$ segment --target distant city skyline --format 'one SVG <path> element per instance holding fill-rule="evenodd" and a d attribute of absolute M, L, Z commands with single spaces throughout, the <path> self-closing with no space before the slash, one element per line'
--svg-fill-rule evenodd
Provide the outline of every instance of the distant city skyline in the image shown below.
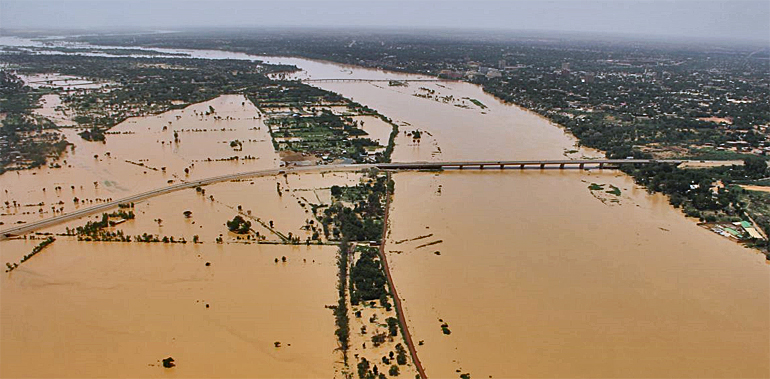
<path fill-rule="evenodd" d="M 0 0 L 0 27 L 7 29 L 93 29 L 116 28 L 167 29 L 201 27 L 322 27 L 378 28 L 487 29 L 521 31 L 600 33 L 623 36 L 677 37 L 724 41 L 729 40 L 770 43 L 770 0 L 729 1 L 721 0 L 632 0 L 604 1 L 555 0 L 543 1 L 521 0 L 446 1 L 432 0 L 402 1 L 324 1 L 320 0 L 256 1 L 232 0 L 219 1 L 147 0 L 100 1 L 86 0 Z"/>

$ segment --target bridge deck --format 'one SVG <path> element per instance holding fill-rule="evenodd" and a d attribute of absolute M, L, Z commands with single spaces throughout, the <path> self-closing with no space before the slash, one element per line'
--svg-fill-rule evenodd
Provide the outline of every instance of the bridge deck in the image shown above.
<path fill-rule="evenodd" d="M 462 168 L 466 167 L 472 168 L 516 166 L 523 168 L 527 166 L 536 166 L 540 167 L 551 166 L 564 167 L 568 165 L 580 167 L 587 165 L 595 165 L 599 167 L 606 165 L 666 163 L 679 164 L 686 161 L 678 160 L 626 159 L 620 160 L 606 159 L 596 160 L 529 160 L 507 161 L 461 161 L 439 162 L 416 162 L 365 164 L 350 164 L 307 166 L 284 168 L 276 168 L 230 174 L 179 183 L 132 195 L 121 199 L 84 208 L 60 215 L 26 224 L 12 226 L 0 232 L 0 240 L 13 236 L 30 232 L 66 221 L 100 212 L 116 207 L 121 203 L 136 202 L 175 191 L 202 186 L 224 181 L 253 177 L 277 175 L 288 173 L 315 172 L 346 170 L 362 170 L 376 167 L 380 169 L 423 169 Z"/>
<path fill-rule="evenodd" d="M 558 166 L 562 167 L 567 166 L 576 166 L 597 165 L 601 166 L 608 165 L 635 164 L 635 165 L 660 163 L 679 164 L 684 162 L 681 160 L 664 160 L 642 159 L 596 159 L 592 160 L 528 160 L 506 161 L 458 161 L 436 162 L 405 162 L 383 163 L 375 165 L 379 168 L 384 169 L 403 169 L 426 168 L 448 168 L 455 167 L 459 168 L 470 167 L 495 166 L 499 167 L 512 166 Z"/>
<path fill-rule="evenodd" d="M 312 82 L 449 82 L 454 80 L 446 79 L 381 79 L 376 79 L 354 78 L 320 78 L 318 79 L 305 79 L 300 81 L 307 83 Z"/>

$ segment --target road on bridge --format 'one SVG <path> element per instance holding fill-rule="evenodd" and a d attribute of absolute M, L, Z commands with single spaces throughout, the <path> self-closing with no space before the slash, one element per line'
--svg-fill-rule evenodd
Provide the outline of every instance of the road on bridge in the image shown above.
<path fill-rule="evenodd" d="M 690 161 L 674 160 L 630 159 L 620 160 L 597 159 L 599 160 L 532 160 L 510 161 L 465 161 L 443 162 L 406 162 L 367 164 L 346 164 L 311 166 L 297 166 L 289 168 L 277 168 L 229 174 L 176 184 L 133 195 L 120 199 L 77 210 L 72 212 L 30 223 L 19 225 L 0 231 L 0 240 L 34 231 L 74 219 L 86 216 L 116 207 L 120 204 L 140 201 L 157 196 L 184 189 L 207 185 L 219 182 L 252 177 L 270 176 L 286 173 L 297 173 L 335 171 L 354 171 L 373 168 L 389 170 L 442 169 L 447 168 L 473 168 L 515 166 L 530 166 L 541 167 L 554 165 L 562 168 L 566 165 L 595 165 L 646 164 L 663 163 L 678 164 Z"/>
<path fill-rule="evenodd" d="M 443 79 L 379 79 L 352 78 L 319 78 L 317 79 L 304 79 L 300 81 L 307 83 L 318 82 L 398 82 L 402 83 L 407 82 L 453 82 L 457 80 Z"/>
<path fill-rule="evenodd" d="M 27 233 L 74 219 L 86 216 L 116 207 L 120 204 L 135 202 L 184 189 L 194 188 L 219 182 L 254 177 L 271 176 L 286 173 L 296 173 L 357 170 L 368 169 L 376 166 L 369 164 L 341 164 L 339 165 L 313 166 L 300 166 L 289 168 L 277 168 L 237 173 L 180 183 L 140 193 L 116 200 L 81 209 L 61 215 L 30 223 L 24 224 L 6 229 L 0 232 L 0 240 L 6 239 L 13 236 Z"/>

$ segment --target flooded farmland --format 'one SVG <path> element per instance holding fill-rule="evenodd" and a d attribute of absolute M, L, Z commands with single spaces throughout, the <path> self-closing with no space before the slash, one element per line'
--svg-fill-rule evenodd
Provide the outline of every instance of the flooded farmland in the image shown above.
<path fill-rule="evenodd" d="M 274 152 L 269 134 L 263 125 L 256 108 L 242 96 L 231 95 L 154 116 L 131 118 L 111 129 L 105 143 L 84 141 L 74 129 L 61 129 L 72 145 L 60 160 L 61 168 L 42 167 L 38 169 L 10 172 L 0 176 L 0 199 L 4 206 L 0 219 L 5 225 L 36 220 L 102 202 L 108 199 L 116 199 L 176 182 L 231 173 L 278 167 L 278 155 Z M 237 151 L 229 144 L 235 140 L 242 142 Z M 216 115 L 204 114 L 214 108 Z"/>
<path fill-rule="evenodd" d="M 429 377 L 458 377 L 458 371 L 480 377 L 762 377 L 770 371 L 770 268 L 760 255 L 705 230 L 668 205 L 665 197 L 648 195 L 623 174 L 608 170 L 492 170 L 398 173 L 385 248 L 408 321 L 421 360 Z M 204 244 L 127 244 L 60 240 L 2 279 L 2 376 L 164 376 L 158 361 L 172 354 L 179 364 L 174 374 L 181 377 L 330 377 L 338 366 L 332 312 L 323 306 L 336 302 L 333 246 L 289 247 L 241 243 L 231 236 L 223 245 L 212 243 L 239 205 L 261 219 L 274 221 L 278 231 L 307 236 L 302 227 L 308 216 L 300 203 L 328 201 L 330 185 L 357 182 L 356 174 L 294 175 L 208 185 L 205 197 L 188 190 L 137 203 L 137 219 L 122 226 L 132 234 L 153 233 L 186 237 L 199 234 Z M 0 175 L 3 200 L 26 204 L 23 210 L 5 208 L 1 219 L 6 225 L 48 217 L 52 203 L 67 212 L 79 207 L 71 197 L 99 202 L 184 180 L 278 166 L 278 157 L 254 106 L 235 94 L 157 116 L 130 119 L 112 129 L 106 144 L 86 143 L 72 130 L 63 131 L 76 146 L 62 169 L 43 169 Z M 602 156 L 599 152 L 580 148 L 561 129 L 533 113 L 500 102 L 467 83 L 412 83 L 407 86 L 365 83 L 315 83 L 379 111 L 400 126 L 393 161 L 529 159 L 556 159 Z M 299 65 L 305 78 L 406 78 L 414 77 L 300 59 L 270 57 L 266 61 Z M 4 261 L 16 260 L 38 241 L 1 241 L 0 254 Z M 591 189 L 592 183 L 617 187 L 619 195 Z M 199 56 L 250 58 L 242 54 L 203 52 Z M 234 139 L 247 140 L 242 152 L 234 152 L 228 142 Z M 210 105 L 227 120 L 216 120 L 204 114 Z M 371 120 L 372 133 L 379 139 L 387 134 Z M 56 231 L 85 223 L 83 219 L 50 229 Z M 253 160 L 225 160 L 234 154 L 254 156 Z M 262 226 L 261 232 L 276 242 L 276 236 Z M 190 209 L 193 216 L 186 220 L 180 212 Z M 290 192 L 277 195 L 277 183 Z M 285 255 L 287 264 L 274 262 Z"/>
<path fill-rule="evenodd" d="M 62 239 L 11 273 L 3 275 L 1 301 L 3 326 L 0 332 L 3 341 L 1 375 L 5 377 L 164 377 L 169 376 L 159 361 L 170 356 L 175 360 L 174 376 L 186 377 L 333 377 L 336 357 L 333 316 L 325 306 L 336 301 L 335 248 L 322 246 L 299 247 L 229 244 L 180 245 L 66 241 Z M 274 258 L 287 256 L 287 262 L 275 263 Z"/>

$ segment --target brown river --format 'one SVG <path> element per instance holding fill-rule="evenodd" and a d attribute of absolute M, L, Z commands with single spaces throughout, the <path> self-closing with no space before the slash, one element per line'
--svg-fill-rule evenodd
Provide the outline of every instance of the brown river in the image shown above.
<path fill-rule="evenodd" d="M 457 378 L 463 372 L 475 378 L 536 377 L 770 377 L 770 269 L 763 256 L 697 226 L 659 196 L 647 194 L 628 177 L 612 170 L 470 170 L 398 173 L 385 248 L 414 340 L 423 342 L 416 350 L 430 378 Z M 147 245 L 59 241 L 0 280 L 0 376 L 5 377 L 224 377 L 339 377 L 332 312 L 323 306 L 336 302 L 334 248 L 210 243 L 226 229 L 221 225 L 241 203 L 261 218 L 275 220 L 278 229 L 297 233 L 306 216 L 295 200 L 313 195 L 321 202 L 330 184 L 356 182 L 347 174 L 285 178 L 292 197 L 275 195 L 276 178 L 209 186 L 214 202 L 188 191 L 165 195 L 138 205 L 132 232 L 175 233 L 189 238 L 199 227 L 203 245 Z M 66 210 L 74 209 L 71 198 L 117 198 L 178 180 L 278 165 L 278 160 L 256 110 L 236 96 L 227 96 L 180 111 L 126 121 L 114 130 L 128 133 L 108 136 L 108 145 L 88 144 L 72 133 L 67 135 L 77 148 L 67 156 L 73 167 L 0 175 L 4 198 L 31 204 L 65 199 Z M 538 115 L 500 102 L 467 83 L 410 83 L 407 87 L 362 83 L 314 83 L 374 108 L 401 126 L 393 161 L 516 159 L 558 159 L 601 156 L 599 152 L 576 148 L 574 138 Z M 416 77 L 302 59 L 270 57 L 266 61 L 295 64 L 304 70 L 299 77 L 394 79 Z M 31 250 L 37 241 L 1 241 L 1 262 L 14 261 Z M 217 134 L 195 134 L 215 124 L 192 113 L 211 105 L 233 119 L 216 122 Z M 250 141 L 239 154 L 257 156 L 256 160 L 201 162 L 233 155 L 226 142 L 235 138 Z M 50 216 L 47 204 L 42 215 L 37 206 L 0 217 L 4 224 Z M 194 57 L 249 59 L 243 54 L 195 50 Z M 169 354 L 180 364 L 169 373 L 157 365 Z M 592 183 L 619 188 L 620 195 L 588 188 Z M 180 143 L 171 143 L 173 129 L 183 129 Z M 403 133 L 414 129 L 423 132 L 419 141 Z M 184 207 L 194 211 L 191 221 L 179 216 Z M 277 256 L 288 256 L 287 265 L 273 263 Z M 65 187 L 62 196 L 51 187 L 58 183 Z M 445 322 L 452 334 L 441 332 Z"/>

